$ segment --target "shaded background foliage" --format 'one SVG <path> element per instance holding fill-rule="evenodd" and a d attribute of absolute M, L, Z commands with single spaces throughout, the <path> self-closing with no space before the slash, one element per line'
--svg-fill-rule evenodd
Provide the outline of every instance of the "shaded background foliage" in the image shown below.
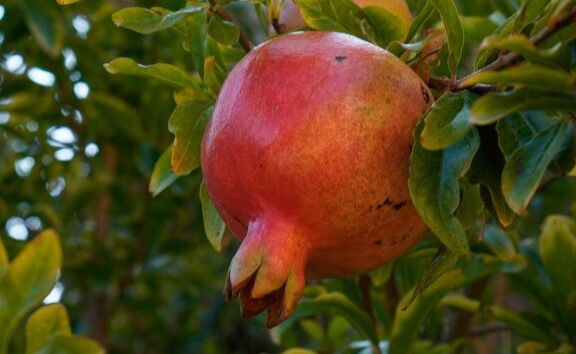
<path fill-rule="evenodd" d="M 393 353 L 440 353 L 463 352 L 508 353 L 573 352 L 576 339 L 573 317 L 576 300 L 576 282 L 570 260 L 550 268 L 546 260 L 576 255 L 574 220 L 567 217 L 548 218 L 551 214 L 574 215 L 576 188 L 573 177 L 559 177 L 549 172 L 525 214 L 514 227 L 504 231 L 485 215 L 473 214 L 467 226 L 472 253 L 422 294 L 407 311 L 401 311 L 440 242 L 431 235 L 398 261 L 364 277 L 312 283 L 295 317 L 271 332 L 264 329 L 264 319 L 240 320 L 236 303 L 223 303 L 221 292 L 233 246 L 217 255 L 204 235 L 198 190 L 201 182 L 200 170 L 178 179 L 169 174 L 159 178 L 171 186 L 154 197 L 148 190 L 155 164 L 175 138 L 166 128 L 176 106 L 172 89 L 159 80 L 125 75 L 111 75 L 102 65 L 122 56 L 143 64 L 168 63 L 188 73 L 199 86 L 198 69 L 216 76 L 206 91 L 213 96 L 217 91 L 219 76 L 199 64 L 198 53 L 191 49 L 197 42 L 183 42 L 177 28 L 144 35 L 114 26 L 113 15 L 128 6 L 153 7 L 176 11 L 187 5 L 185 1 L 83 1 L 65 7 L 43 0 L 5 0 L 0 7 L 0 237 L 12 259 L 43 230 L 51 227 L 59 233 L 64 256 L 60 278 L 48 301 L 59 301 L 66 306 L 73 332 L 94 338 L 111 353 L 241 353 L 276 352 L 300 346 L 320 352 L 370 352 L 370 340 Z M 516 16 L 527 4 L 536 8 L 548 1 L 483 1 L 457 1 L 465 36 L 461 64 L 452 69 L 448 64 L 453 53 L 445 44 L 431 67 L 433 77 L 450 76 L 456 68 L 460 78 L 474 69 L 479 44 L 509 18 Z M 266 39 L 267 26 L 261 23 L 250 1 L 222 1 L 254 44 Z M 242 56 L 242 46 L 232 43 L 222 50 L 226 70 Z M 568 246 L 542 248 L 542 235 L 562 234 Z M 574 78 L 574 23 L 566 51 L 568 70 Z M 10 351 L 24 352 L 24 320 L 10 345 Z M 478 129 L 483 148 L 496 145 L 491 126 Z M 574 166 L 573 150 L 566 149 L 565 157 L 555 159 L 561 173 Z M 507 120 L 542 122 L 542 113 L 522 112 L 522 116 Z M 473 195 L 474 172 L 459 193 Z M 437 28 L 438 14 L 427 20 L 425 28 Z M 414 14 L 425 2 L 409 1 Z M 479 226 L 484 228 L 484 241 L 478 240 Z M 446 81 L 432 82 L 439 91 Z M 465 210 L 460 209 L 460 221 L 466 220 Z M 484 168 L 490 170 L 495 166 L 491 160 Z M 567 284 L 565 289 L 557 290 L 557 283 Z M 574 145 L 574 132 L 566 139 Z"/>
<path fill-rule="evenodd" d="M 0 22 L 2 63 L 2 90 L 0 156 L 0 219 L 2 238 L 10 254 L 15 255 L 25 242 L 44 228 L 54 228 L 61 234 L 65 257 L 60 283 L 63 291 L 61 301 L 67 305 L 75 332 L 85 333 L 110 347 L 111 352 L 173 352 L 214 351 L 249 352 L 266 347 L 267 337 L 260 325 L 239 323 L 237 308 L 223 305 L 221 289 L 228 259 L 213 252 L 203 234 L 197 191 L 199 184 L 198 173 L 175 183 L 169 190 L 154 198 L 147 191 L 153 164 L 173 139 L 167 128 L 167 118 L 174 107 L 171 90 L 150 80 L 107 74 L 102 65 L 121 53 L 143 62 L 165 61 L 190 68 L 188 55 L 168 32 L 147 38 L 115 27 L 110 17 L 122 4 L 105 1 L 88 1 L 67 8 L 47 1 L 9 1 L 2 4 L 3 16 Z M 57 27 L 58 38 L 46 38 L 47 48 L 39 45 L 40 38 L 31 35 L 35 15 L 48 17 L 41 24 Z M 39 68 L 47 79 L 32 77 L 31 70 Z M 182 6 L 182 1 L 172 1 L 172 7 Z M 255 338 L 249 341 L 237 339 L 246 337 Z"/>

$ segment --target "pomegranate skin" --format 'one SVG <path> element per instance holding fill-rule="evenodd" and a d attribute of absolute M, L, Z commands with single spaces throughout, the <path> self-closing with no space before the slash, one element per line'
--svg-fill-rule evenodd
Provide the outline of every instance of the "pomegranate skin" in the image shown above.
<path fill-rule="evenodd" d="M 252 316 L 268 308 L 268 326 L 275 326 L 292 313 L 304 289 L 305 278 L 324 278 L 348 276 L 368 272 L 401 255 L 421 239 L 427 228 L 411 203 L 408 189 L 409 157 L 412 141 L 412 130 L 433 99 L 427 87 L 407 65 L 387 51 L 349 35 L 331 32 L 301 32 L 283 36 L 262 44 L 251 52 L 231 71 L 222 88 L 203 138 L 201 160 L 206 188 L 225 223 L 242 242 L 231 264 L 225 290 L 227 300 L 239 295 L 244 316 Z"/>

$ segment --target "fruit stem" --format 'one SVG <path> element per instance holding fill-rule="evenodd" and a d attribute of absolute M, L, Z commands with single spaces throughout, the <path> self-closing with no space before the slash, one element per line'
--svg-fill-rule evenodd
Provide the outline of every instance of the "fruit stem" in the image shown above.
<path fill-rule="evenodd" d="M 247 53 L 251 51 L 252 47 L 249 39 L 246 34 L 239 25 L 225 8 L 217 3 L 217 0 L 209 0 L 210 6 L 210 12 L 217 15 L 224 20 L 234 23 L 239 29 L 239 43 L 245 51 Z"/>

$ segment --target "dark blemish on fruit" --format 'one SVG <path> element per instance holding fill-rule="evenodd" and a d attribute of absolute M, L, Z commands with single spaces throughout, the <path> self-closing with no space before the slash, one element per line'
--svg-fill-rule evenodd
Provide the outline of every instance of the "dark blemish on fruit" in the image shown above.
<path fill-rule="evenodd" d="M 340 63 L 347 59 L 347 57 L 345 56 L 335 56 L 335 60 Z"/>
<path fill-rule="evenodd" d="M 400 242 L 404 242 L 407 238 L 407 235 L 404 235 L 404 237 L 403 235 L 401 239 Z"/>
<path fill-rule="evenodd" d="M 425 102 L 428 103 L 430 102 L 430 97 L 428 92 L 425 87 L 421 85 L 421 92 Z"/>
<path fill-rule="evenodd" d="M 395 240 L 391 242 L 390 245 L 393 246 L 397 245 L 398 243 L 399 242 Z"/>
<path fill-rule="evenodd" d="M 403 202 L 396 203 L 393 205 L 391 206 L 397 211 L 398 211 L 402 208 L 407 205 L 408 202 L 406 201 L 401 201 Z"/>
<path fill-rule="evenodd" d="M 382 240 L 378 240 L 373 243 L 378 246 L 382 245 Z"/>
<path fill-rule="evenodd" d="M 388 198 L 386 198 L 383 202 L 376 205 L 376 208 L 377 210 L 382 208 L 384 206 L 392 206 L 393 204 L 393 202 Z"/>
<path fill-rule="evenodd" d="M 379 210 L 385 206 L 391 207 L 392 208 L 397 211 L 401 209 L 407 205 L 409 201 L 404 201 L 398 202 L 396 203 L 389 198 L 386 198 L 385 200 L 377 204 L 370 206 L 368 212 L 372 211 Z"/>

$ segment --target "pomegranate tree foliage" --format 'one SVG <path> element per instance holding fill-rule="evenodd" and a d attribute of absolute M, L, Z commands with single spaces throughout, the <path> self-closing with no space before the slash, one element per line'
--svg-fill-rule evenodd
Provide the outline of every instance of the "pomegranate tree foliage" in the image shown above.
<path fill-rule="evenodd" d="M 0 251 L 0 352 L 99 352 L 103 349 L 85 337 L 72 336 L 71 332 L 90 336 L 111 352 L 275 352 L 300 347 L 325 352 L 443 353 L 447 352 L 536 353 L 571 353 L 576 351 L 576 191 L 575 76 L 576 0 L 409 1 L 414 20 L 409 28 L 391 14 L 377 7 L 359 8 L 349 0 L 294 0 L 311 29 L 346 32 L 386 48 L 412 66 L 434 91 L 436 102 L 414 132 L 410 185 L 413 201 L 432 233 L 404 257 L 360 278 L 310 283 L 295 315 L 269 333 L 263 330 L 263 319 L 238 320 L 236 304 L 223 304 L 219 293 L 231 254 L 224 227 L 201 184 L 199 146 L 204 127 L 225 76 L 252 46 L 264 41 L 269 32 L 271 0 L 167 1 L 154 8 L 147 2 L 63 1 L 5 0 L 0 18 L 0 46 L 3 56 L 0 68 L 0 220 L 3 224 Z M 64 285 L 63 305 L 39 305 L 58 280 Z M 55 82 L 37 84 L 31 69 L 42 68 Z M 53 132 L 60 127 L 72 132 L 73 140 L 60 138 Z M 86 96 L 79 91 L 84 82 L 91 90 Z M 53 227 L 61 236 L 62 254 L 56 232 L 42 230 Z M 72 152 L 72 158 L 58 157 L 65 149 Z M 216 254 L 210 245 L 226 254 Z"/>
<path fill-rule="evenodd" d="M 29 315 L 26 321 L 26 353 L 50 353 L 54 352 L 65 353 L 104 353 L 103 349 L 95 342 L 89 339 L 72 335 L 68 318 L 65 308 L 59 304 L 53 304 L 37 308 L 40 303 L 49 293 L 57 279 L 62 260 L 62 251 L 59 244 L 58 236 L 53 231 L 49 230 L 38 235 L 33 241 L 29 242 L 10 263 L 2 243 L 0 241 L 0 304 L 0 322 L 2 326 L 0 333 L 0 353 L 8 353 L 10 337 L 24 318 Z M 31 315 L 28 314 L 35 309 Z"/>

